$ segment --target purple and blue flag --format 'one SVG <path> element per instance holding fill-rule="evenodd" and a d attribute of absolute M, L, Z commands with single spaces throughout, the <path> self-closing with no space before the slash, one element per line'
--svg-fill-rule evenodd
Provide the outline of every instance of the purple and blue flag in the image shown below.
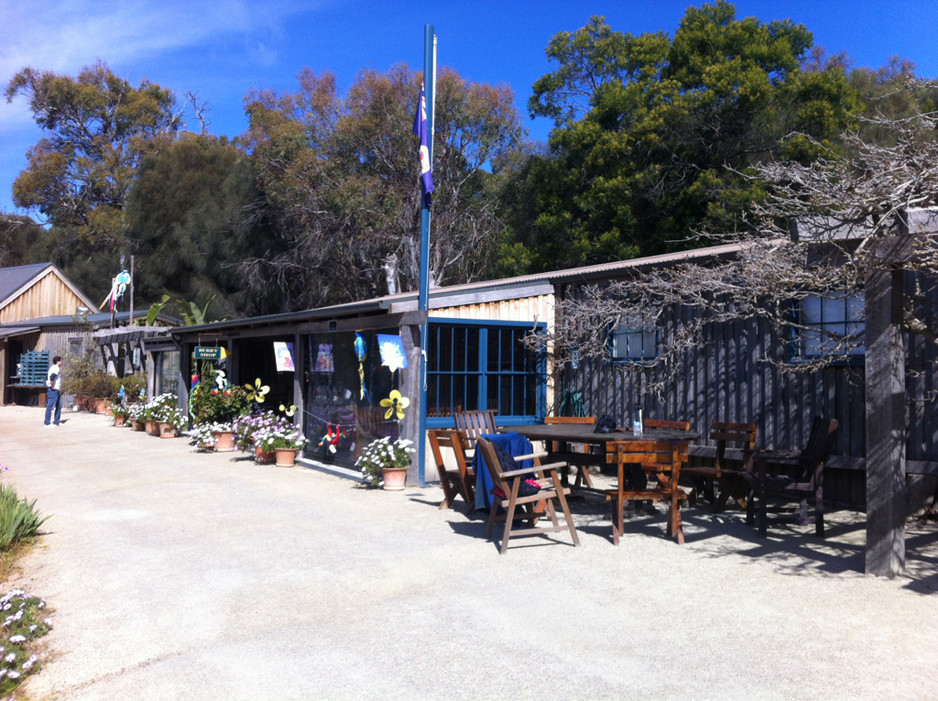
<path fill-rule="evenodd" d="M 431 194 L 434 190 L 429 151 L 429 130 L 427 120 L 425 91 L 422 83 L 414 126 L 414 133 L 419 136 L 420 141 L 419 154 L 421 180 L 427 206 L 431 205 Z"/>

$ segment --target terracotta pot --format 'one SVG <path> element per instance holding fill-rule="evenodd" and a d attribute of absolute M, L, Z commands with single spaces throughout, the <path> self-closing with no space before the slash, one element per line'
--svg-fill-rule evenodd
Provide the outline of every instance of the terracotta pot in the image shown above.
<path fill-rule="evenodd" d="M 296 455 L 298 451 L 295 449 L 275 449 L 276 461 L 276 466 L 285 467 L 294 467 Z"/>
<path fill-rule="evenodd" d="M 174 438 L 178 436 L 178 432 L 176 427 L 172 424 L 161 422 L 159 425 L 161 438 Z"/>
<path fill-rule="evenodd" d="M 145 424 L 146 428 L 146 431 L 149 435 L 158 436 L 160 435 L 160 424 L 155 420 L 151 419 L 147 419 Z"/>
<path fill-rule="evenodd" d="M 144 421 L 133 421 L 133 431 L 145 431 L 146 425 Z"/>
<path fill-rule="evenodd" d="M 108 414 L 108 401 L 103 398 L 95 398 L 91 400 L 91 405 L 93 409 L 96 414 Z"/>
<path fill-rule="evenodd" d="M 234 431 L 224 431 L 220 432 L 211 432 L 214 440 L 214 448 L 216 452 L 232 452 L 236 449 L 235 442 L 235 435 Z"/>
<path fill-rule="evenodd" d="M 126 420 L 125 416 L 114 416 L 114 427 L 121 427 L 125 426 Z"/>
<path fill-rule="evenodd" d="M 401 491 L 405 489 L 406 477 L 408 471 L 408 467 L 401 467 L 399 468 L 382 468 L 382 474 L 384 482 L 383 489 L 389 491 Z"/>
<path fill-rule="evenodd" d="M 276 455 L 275 452 L 262 450 L 259 446 L 255 446 L 255 461 L 259 464 L 267 464 L 274 463 L 276 459 Z"/>

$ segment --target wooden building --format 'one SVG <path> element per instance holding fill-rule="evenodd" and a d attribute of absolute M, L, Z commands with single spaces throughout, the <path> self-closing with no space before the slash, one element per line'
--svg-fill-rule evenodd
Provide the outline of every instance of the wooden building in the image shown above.
<path fill-rule="evenodd" d="M 34 403 L 41 399 L 42 387 L 18 387 L 17 364 L 21 355 L 28 351 L 48 351 L 51 356 L 64 355 L 79 334 L 75 331 L 65 331 L 46 322 L 51 318 L 73 320 L 95 308 L 93 301 L 79 289 L 53 263 L 41 263 L 0 269 L 0 404 L 12 401 L 16 392 L 23 401 Z M 76 321 L 73 326 L 81 325 Z"/>

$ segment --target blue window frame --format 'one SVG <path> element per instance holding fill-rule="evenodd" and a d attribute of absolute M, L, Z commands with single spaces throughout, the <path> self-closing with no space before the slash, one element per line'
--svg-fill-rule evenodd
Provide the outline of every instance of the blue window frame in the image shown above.
<path fill-rule="evenodd" d="M 653 361 L 658 356 L 658 338 L 657 329 L 650 325 L 637 326 L 627 321 L 621 321 L 619 325 L 611 330 L 609 334 L 609 352 L 612 363 L 640 363 Z"/>
<path fill-rule="evenodd" d="M 865 330 L 865 296 L 862 292 L 853 294 L 808 295 L 795 306 L 796 321 L 801 328 L 795 332 L 793 353 L 794 359 L 810 359 L 832 354 L 847 362 L 861 362 L 865 356 L 864 334 Z"/>
<path fill-rule="evenodd" d="M 432 320 L 429 325 L 427 368 L 427 427 L 453 426 L 452 416 L 455 411 L 493 409 L 503 423 L 533 423 L 543 418 L 546 412 L 546 353 L 531 348 L 522 340 L 532 329 L 531 323 L 452 321 Z M 544 331 L 544 324 L 537 324 L 538 331 Z"/>

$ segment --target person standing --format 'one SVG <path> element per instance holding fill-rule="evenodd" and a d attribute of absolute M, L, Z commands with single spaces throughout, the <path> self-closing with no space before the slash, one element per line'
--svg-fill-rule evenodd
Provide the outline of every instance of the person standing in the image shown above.
<path fill-rule="evenodd" d="M 56 426 L 60 425 L 61 411 L 61 366 L 63 359 L 59 356 L 55 356 L 49 369 L 46 382 L 47 388 L 47 405 L 45 415 L 45 426 L 55 425 Z"/>

